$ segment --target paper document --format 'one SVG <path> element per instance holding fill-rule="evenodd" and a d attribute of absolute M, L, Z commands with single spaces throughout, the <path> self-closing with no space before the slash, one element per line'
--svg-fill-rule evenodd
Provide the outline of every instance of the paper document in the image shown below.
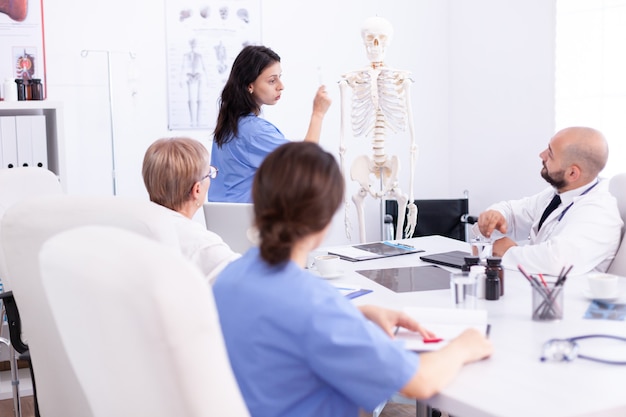
<path fill-rule="evenodd" d="M 357 297 L 373 292 L 369 289 L 355 288 L 350 287 L 340 284 L 331 284 L 336 287 L 342 295 L 349 299 L 357 298 Z"/>
<path fill-rule="evenodd" d="M 405 349 L 415 351 L 427 351 L 438 350 L 465 330 L 473 327 L 488 335 L 489 331 L 489 325 L 487 321 L 487 310 L 454 309 L 438 308 L 421 308 L 407 307 L 402 310 L 421 324 L 428 330 L 434 333 L 439 341 L 424 341 L 422 337 L 419 333 L 413 332 L 400 328 L 396 334 L 396 339 L 405 341 Z"/>

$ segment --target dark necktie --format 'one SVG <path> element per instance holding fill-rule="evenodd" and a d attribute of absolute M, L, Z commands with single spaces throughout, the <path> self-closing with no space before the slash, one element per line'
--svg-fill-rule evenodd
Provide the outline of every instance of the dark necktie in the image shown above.
<path fill-rule="evenodd" d="M 546 208 L 541 217 L 540 221 L 538 225 L 538 229 L 539 231 L 541 227 L 547 217 L 561 204 L 561 200 L 559 195 L 557 193 Z"/>

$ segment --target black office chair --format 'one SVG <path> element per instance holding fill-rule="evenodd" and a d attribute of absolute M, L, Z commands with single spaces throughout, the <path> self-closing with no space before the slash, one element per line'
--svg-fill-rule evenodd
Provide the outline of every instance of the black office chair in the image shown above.
<path fill-rule="evenodd" d="M 22 330 L 20 314 L 11 290 L 0 294 L 0 303 L 2 307 L 1 311 L 6 318 L 8 325 L 10 340 L 10 346 L 15 352 L 10 351 L 12 356 L 10 359 L 12 370 L 12 385 L 14 385 L 14 412 L 16 417 L 22 417 L 21 401 L 19 394 L 19 381 L 17 373 L 17 360 L 26 361 L 30 372 L 33 393 L 34 405 L 34 413 L 35 417 L 40 417 L 38 405 L 35 380 L 32 363 L 28 346 L 22 339 Z"/>
<path fill-rule="evenodd" d="M 395 237 L 398 239 L 403 238 L 436 235 L 440 235 L 458 240 L 467 241 L 467 225 L 477 222 L 477 217 L 469 215 L 469 210 L 468 197 L 456 199 L 444 199 L 414 200 L 418 208 L 417 224 L 412 236 Z M 396 229 L 398 213 L 398 205 L 396 200 L 385 200 L 385 213 L 391 215 L 393 219 L 394 230 Z"/>

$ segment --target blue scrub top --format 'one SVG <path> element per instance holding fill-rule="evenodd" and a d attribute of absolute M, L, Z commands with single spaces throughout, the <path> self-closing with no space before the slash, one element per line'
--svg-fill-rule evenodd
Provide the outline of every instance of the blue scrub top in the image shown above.
<path fill-rule="evenodd" d="M 253 417 L 357 416 L 359 408 L 371 410 L 405 386 L 417 370 L 419 363 L 418 355 L 403 348 L 402 343 L 393 340 L 376 325 L 366 319 L 360 311 L 333 286 L 291 262 L 272 267 L 260 258 L 259 248 L 252 248 L 241 258 L 231 263 L 218 277 L 213 288 L 223 334 L 233 370 L 247 405 Z"/>
<path fill-rule="evenodd" d="M 238 135 L 219 148 L 214 141 L 212 146 L 211 157 L 211 165 L 217 167 L 219 172 L 216 178 L 212 180 L 208 194 L 208 200 L 218 202 L 232 202 L 247 203 L 251 202 L 251 192 L 254 175 L 262 162 L 268 154 L 281 145 L 288 142 L 278 128 L 266 120 L 251 113 L 240 118 L 238 124 Z"/>

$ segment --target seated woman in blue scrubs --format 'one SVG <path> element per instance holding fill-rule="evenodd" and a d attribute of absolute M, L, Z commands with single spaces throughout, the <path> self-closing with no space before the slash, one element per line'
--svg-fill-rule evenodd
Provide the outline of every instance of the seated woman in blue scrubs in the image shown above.
<path fill-rule="evenodd" d="M 259 231 L 260 247 L 251 249 L 221 272 L 213 287 L 223 333 L 233 370 L 252 417 L 357 416 L 360 408 L 370 411 L 397 392 L 422 400 L 435 394 L 454 377 L 463 365 L 490 356 L 492 349 L 490 342 L 476 329 L 467 330 L 440 350 L 419 355 L 404 349 L 401 343 L 393 340 L 394 326 L 402 326 L 428 337 L 434 336 L 403 313 L 374 306 L 356 306 L 325 281 L 304 269 L 308 253 L 322 242 L 334 214 L 343 200 L 344 182 L 334 157 L 313 143 L 293 142 L 281 146 L 265 159 L 256 174 L 252 192 L 256 225 Z"/>
<path fill-rule="evenodd" d="M 211 153 L 211 164 L 219 169 L 220 175 L 214 180 L 208 195 L 209 201 L 222 202 L 251 202 L 250 195 L 254 174 L 267 154 L 288 141 L 277 127 L 259 116 L 263 105 L 274 105 L 280 100 L 284 86 L 281 80 L 282 71 L 279 56 L 268 47 L 253 45 L 244 48 L 235 59 L 229 78 L 222 91 L 219 110 Z M 323 119 L 331 103 L 324 86 L 320 86 L 314 99 L 313 110 L 305 141 L 319 142 L 320 133 Z"/>

